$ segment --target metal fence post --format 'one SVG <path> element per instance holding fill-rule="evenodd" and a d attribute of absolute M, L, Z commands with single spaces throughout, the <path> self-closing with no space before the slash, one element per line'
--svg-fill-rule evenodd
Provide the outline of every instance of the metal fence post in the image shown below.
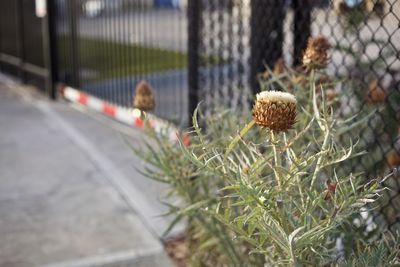
<path fill-rule="evenodd" d="M 188 95 L 189 99 L 188 100 L 188 113 L 189 125 L 191 125 L 191 116 L 196 108 L 198 104 L 199 96 L 198 97 L 199 85 L 200 53 L 200 45 L 201 23 L 201 16 L 202 12 L 201 9 L 202 5 L 200 0 L 189 0 L 188 3 L 188 63 L 188 86 L 189 90 Z"/>
<path fill-rule="evenodd" d="M 54 22 L 55 24 L 54 16 L 55 16 L 53 4 L 53 0 L 46 0 L 47 13 L 42 19 L 42 30 L 43 50 L 44 62 L 47 73 L 45 77 L 45 83 L 46 91 L 48 95 L 51 99 L 56 99 L 56 90 L 55 86 L 57 69 L 56 71 L 57 54 L 55 52 L 56 47 L 55 46 L 55 27 Z"/>
<path fill-rule="evenodd" d="M 47 56 L 49 57 L 48 62 L 49 78 L 51 85 L 49 95 L 51 99 L 56 99 L 57 95 L 56 87 L 56 83 L 58 80 L 58 55 L 57 51 L 56 22 L 57 24 L 56 17 L 56 2 L 52 0 L 47 0 L 47 9 L 48 9 L 46 21 L 47 27 L 47 39 L 49 48 L 47 52 Z"/>
<path fill-rule="evenodd" d="M 256 93 L 260 90 L 258 82 L 257 75 L 265 70 L 265 66 L 272 66 L 278 59 L 282 57 L 283 41 L 283 23 L 285 15 L 284 10 L 285 1 L 279 0 L 251 0 L 251 22 L 250 20 L 251 31 L 250 46 L 251 44 L 250 73 L 250 84 L 254 93 Z"/>
<path fill-rule="evenodd" d="M 16 11 L 17 33 L 17 44 L 18 56 L 20 60 L 20 63 L 18 68 L 18 72 L 19 78 L 22 82 L 26 82 L 25 72 L 24 71 L 23 64 L 25 56 L 24 47 L 25 42 L 24 39 L 24 27 L 23 25 L 24 19 L 22 10 L 23 6 L 22 0 L 17 0 L 16 2 L 15 0 L 16 7 Z"/>
<path fill-rule="evenodd" d="M 69 17 L 70 37 L 71 54 L 72 76 L 72 82 L 71 80 L 72 85 L 78 88 L 80 87 L 79 70 L 79 58 L 78 41 L 77 26 L 78 28 L 77 16 L 79 16 L 77 8 L 77 4 L 75 0 L 68 0 L 68 13 Z"/>
<path fill-rule="evenodd" d="M 292 5 L 294 12 L 294 37 L 293 66 L 297 66 L 301 64 L 301 60 L 302 54 L 307 45 L 307 41 L 311 34 L 311 15 L 312 7 L 311 0 L 293 0 Z"/>

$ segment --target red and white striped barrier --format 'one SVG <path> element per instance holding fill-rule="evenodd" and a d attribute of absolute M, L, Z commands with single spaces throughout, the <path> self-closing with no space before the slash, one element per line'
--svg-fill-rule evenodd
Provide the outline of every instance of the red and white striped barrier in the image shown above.
<path fill-rule="evenodd" d="M 105 115 L 130 126 L 142 129 L 144 127 L 145 121 L 141 117 L 141 110 L 123 107 L 115 105 L 70 87 L 66 86 L 61 89 L 61 95 L 66 99 L 74 103 L 78 103 L 88 107 Z M 177 141 L 179 137 L 181 138 L 183 143 L 187 146 L 189 145 L 189 135 L 181 132 L 174 126 L 170 123 L 155 116 L 147 113 L 146 126 L 154 129 L 156 133 L 168 134 L 170 141 Z"/>

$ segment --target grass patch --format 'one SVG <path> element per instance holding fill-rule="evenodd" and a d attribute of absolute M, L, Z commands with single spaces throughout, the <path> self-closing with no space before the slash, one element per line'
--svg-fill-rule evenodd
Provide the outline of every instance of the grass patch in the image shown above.
<path fill-rule="evenodd" d="M 187 64 L 187 55 L 186 53 L 156 48 L 147 47 L 142 45 L 132 44 L 126 44 L 105 40 L 90 38 L 78 38 L 79 63 L 81 68 L 92 72 L 96 74 L 84 78 L 83 82 L 138 75 L 166 71 L 170 70 L 186 68 Z M 66 51 L 71 51 L 71 41 L 66 36 L 58 37 L 60 53 L 60 64 L 64 65 L 71 60 L 67 55 Z"/>

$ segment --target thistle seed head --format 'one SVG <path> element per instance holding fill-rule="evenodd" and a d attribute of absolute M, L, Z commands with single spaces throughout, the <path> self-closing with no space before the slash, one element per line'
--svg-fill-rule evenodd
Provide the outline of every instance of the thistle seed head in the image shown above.
<path fill-rule="evenodd" d="M 297 101 L 294 95 L 288 93 L 273 91 L 264 91 L 256 95 L 256 101 L 253 107 L 253 119 L 259 126 L 264 127 L 276 132 L 280 132 L 290 130 L 296 121 L 297 110 L 296 112 Z"/>
<path fill-rule="evenodd" d="M 142 80 L 137 86 L 135 90 L 135 96 L 133 100 L 133 103 L 134 107 L 140 110 L 145 111 L 150 111 L 154 110 L 155 106 L 155 100 L 154 91 L 151 87 L 146 81 Z"/>
<path fill-rule="evenodd" d="M 303 65 L 308 69 L 322 69 L 326 67 L 328 63 L 329 60 L 328 51 L 331 47 L 331 46 L 328 40 L 323 36 L 320 36 L 316 37 L 310 37 L 308 41 L 308 44 L 303 56 Z"/>
<path fill-rule="evenodd" d="M 400 166 L 400 152 L 395 150 L 396 149 L 392 149 L 387 155 L 387 162 L 390 168 L 394 168 L 398 166 Z"/>
<path fill-rule="evenodd" d="M 385 101 L 386 97 L 386 93 L 384 89 L 380 86 L 378 80 L 374 80 L 369 84 L 368 95 L 368 102 L 372 104 L 375 104 L 382 103 Z"/>

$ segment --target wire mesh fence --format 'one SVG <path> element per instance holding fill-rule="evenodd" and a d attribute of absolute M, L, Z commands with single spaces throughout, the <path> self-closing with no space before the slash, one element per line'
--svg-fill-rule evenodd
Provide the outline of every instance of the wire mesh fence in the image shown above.
<path fill-rule="evenodd" d="M 400 164 L 399 158 L 400 100 L 400 63 L 399 59 L 400 37 L 399 25 L 400 21 L 400 1 L 365 1 L 351 5 L 345 2 L 336 1 L 327 9 L 313 9 L 312 14 L 312 22 L 311 29 L 314 34 L 323 34 L 328 36 L 333 46 L 332 61 L 329 72 L 333 75 L 349 77 L 356 84 L 357 90 L 346 92 L 347 103 L 345 108 L 341 108 L 342 113 L 352 113 L 357 114 L 369 109 L 373 106 L 378 109 L 376 115 L 369 120 L 367 128 L 359 133 L 360 137 L 369 153 L 358 162 L 360 170 L 366 172 L 369 178 L 375 177 Z M 400 203 L 399 198 L 400 187 L 398 181 L 399 177 L 394 177 L 386 183 L 391 189 L 387 193 L 386 203 L 382 204 L 381 215 L 392 229 L 399 228 Z"/>
<path fill-rule="evenodd" d="M 201 0 L 196 8 L 201 12 L 198 32 L 200 43 L 196 48 L 201 60 L 211 56 L 216 60 L 206 62 L 201 68 L 194 69 L 198 84 L 196 88 L 199 97 L 195 101 L 203 100 L 202 108 L 207 112 L 217 106 L 224 105 L 237 110 L 249 110 L 249 97 L 260 90 L 257 75 L 280 60 L 295 69 L 301 62 L 301 58 L 309 36 L 323 35 L 328 38 L 332 46 L 331 60 L 327 72 L 330 77 L 337 79 L 347 78 L 352 82 L 352 90 L 342 83 L 331 90 L 342 95 L 340 102 L 340 115 L 367 114 L 376 109 L 375 115 L 370 118 L 365 129 L 352 132 L 352 138 L 358 138 L 368 154 L 351 163 L 351 172 L 363 171 L 368 179 L 375 178 L 386 173 L 392 168 L 400 164 L 400 62 L 399 58 L 400 34 L 400 1 L 393 0 L 389 1 L 370 0 L 358 1 L 330 1 L 304 0 L 282 1 L 228 1 Z M 399 177 L 393 177 L 385 183 L 391 190 L 385 192 L 386 196 L 376 219 L 394 229 L 400 227 L 400 190 Z"/>

